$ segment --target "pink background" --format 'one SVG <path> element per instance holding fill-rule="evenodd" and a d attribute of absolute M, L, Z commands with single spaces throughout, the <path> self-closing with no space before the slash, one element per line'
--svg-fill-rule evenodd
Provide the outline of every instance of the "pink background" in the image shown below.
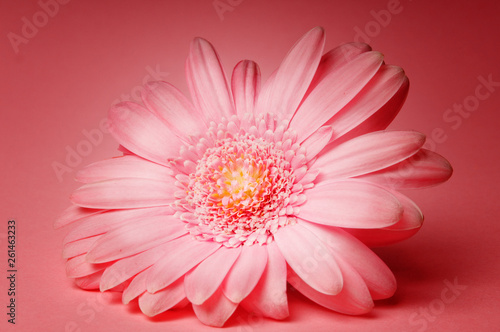
<path fill-rule="evenodd" d="M 319 1 L 217 0 L 231 7 L 219 17 L 212 0 L 194 1 L 89 1 L 75 0 L 60 5 L 53 17 L 38 13 L 43 9 L 38 2 L 5 0 L 0 3 L 1 171 L 0 228 L 0 329 L 11 328 L 20 331 L 125 331 L 214 330 L 200 324 L 191 309 L 167 313 L 151 320 L 140 313 L 136 304 L 124 306 L 116 296 L 78 290 L 65 275 L 64 263 L 61 257 L 62 239 L 69 229 L 53 231 L 52 222 L 68 204 L 68 195 L 78 186 L 73 180 L 74 171 L 92 162 L 117 155 L 116 144 L 108 133 L 89 147 L 85 133 L 96 132 L 110 105 L 124 94 L 137 94 L 143 81 L 151 79 L 150 71 L 159 71 L 159 78 L 168 80 L 185 92 L 184 64 L 191 38 L 203 36 L 216 46 L 228 73 L 240 59 L 248 58 L 258 62 L 266 79 L 296 40 L 313 26 L 321 25 L 327 30 L 327 49 L 354 39 L 366 41 L 385 54 L 387 63 L 401 65 L 412 82 L 408 99 L 392 129 L 415 129 L 427 134 L 435 149 L 449 159 L 456 170 L 451 180 L 439 187 L 409 193 L 427 215 L 424 227 L 415 237 L 403 243 L 375 250 L 395 272 L 399 287 L 394 298 L 376 303 L 373 313 L 360 317 L 346 316 L 321 308 L 295 292 L 290 293 L 290 318 L 282 322 L 248 316 L 240 310 L 226 323 L 229 331 L 325 330 L 348 331 L 491 331 L 500 328 L 499 191 L 500 86 L 480 87 L 480 76 L 500 83 L 500 6 L 498 1 L 422 1 L 402 0 L 392 9 L 393 0 L 363 1 Z M 17 221 L 17 314 L 15 327 L 7 323 L 6 244 L 7 222 L 10 218 Z M 67 149 L 79 149 L 86 154 L 69 166 L 73 171 L 56 176 L 53 163 L 66 164 Z M 11 32 L 23 38 L 23 25 L 35 19 L 39 31 L 24 31 L 26 39 L 14 49 L 8 37 Z M 469 110 L 447 122 L 443 117 L 450 107 L 464 104 Z M 446 281 L 463 285 L 452 297 Z M 390 6 L 393 11 L 391 15 L 376 14 Z M 482 100 L 475 98 L 477 88 Z M 360 30 L 367 37 L 358 37 Z"/>

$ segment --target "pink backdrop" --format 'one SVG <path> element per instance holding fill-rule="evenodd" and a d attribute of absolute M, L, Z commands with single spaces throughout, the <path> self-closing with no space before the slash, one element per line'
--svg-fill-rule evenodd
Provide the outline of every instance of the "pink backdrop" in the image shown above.
<path fill-rule="evenodd" d="M 99 127 L 109 106 L 118 99 L 137 99 L 142 82 L 155 79 L 168 80 L 185 92 L 184 63 L 191 39 L 196 36 L 207 37 L 219 51 L 227 72 L 241 59 L 248 58 L 258 62 L 266 79 L 295 41 L 310 28 L 319 25 L 326 29 L 328 50 L 340 43 L 355 40 L 368 42 L 387 57 L 385 62 L 402 66 L 412 82 L 408 99 L 392 129 L 415 129 L 427 134 L 432 148 L 447 157 L 456 171 L 449 182 L 439 187 L 409 193 L 427 215 L 424 227 L 415 237 L 403 243 L 376 250 L 396 274 L 399 287 L 394 298 L 376 303 L 373 313 L 360 317 L 346 316 L 321 308 L 293 291 L 290 296 L 290 319 L 280 322 L 247 316 L 244 311 L 237 311 L 227 324 L 229 331 L 329 330 L 344 331 L 492 331 L 500 327 L 499 242 L 500 231 L 498 193 L 500 178 L 499 172 L 500 40 L 500 6 L 498 1 L 413 1 L 409 0 L 345 1 L 314 0 L 302 1 L 233 0 L 167 1 L 125 1 L 42 0 L 38 1 L 1 1 L 0 6 L 1 167 L 0 232 L 0 329 L 10 328 L 19 331 L 140 331 L 212 330 L 198 322 L 191 308 L 149 319 L 140 313 L 136 304 L 123 306 L 115 295 L 78 290 L 65 276 L 64 262 L 61 257 L 62 240 L 68 229 L 53 231 L 52 222 L 68 204 L 68 195 L 78 186 L 73 180 L 74 171 L 89 163 L 117 155 L 116 142 Z M 8 325 L 7 221 L 15 218 L 17 227 L 16 326 Z M 54 165 L 67 167 L 57 173 Z"/>

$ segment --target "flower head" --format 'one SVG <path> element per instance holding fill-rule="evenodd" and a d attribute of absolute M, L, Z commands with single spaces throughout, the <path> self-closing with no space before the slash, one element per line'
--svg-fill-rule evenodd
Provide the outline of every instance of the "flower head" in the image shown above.
<path fill-rule="evenodd" d="M 142 105 L 126 101 L 115 106 L 109 112 L 111 132 L 120 144 L 123 156 L 92 164 L 77 174 L 77 179 L 85 184 L 72 194 L 73 204 L 55 224 L 59 227 L 77 221 L 77 226 L 66 236 L 63 255 L 67 260 L 67 272 L 83 289 L 122 290 L 124 304 L 136 298 L 142 311 L 151 316 L 190 302 L 198 318 L 207 325 L 222 326 L 239 304 L 257 314 L 278 319 L 288 316 L 286 282 L 318 304 L 342 313 L 361 314 L 372 310 L 373 300 L 391 297 L 397 285 L 389 268 L 366 246 L 390 244 L 412 236 L 422 225 L 423 216 L 417 206 L 397 190 L 430 186 L 447 180 L 451 174 L 450 164 L 439 155 L 423 148 L 425 137 L 418 132 L 385 130 L 402 106 L 408 91 L 408 80 L 401 68 L 385 64 L 381 54 L 360 43 L 345 44 L 323 54 L 324 30 L 315 27 L 297 42 L 277 69 L 261 88 L 259 67 L 248 59 L 237 64 L 229 85 L 215 49 L 205 40 L 198 38 L 192 42 L 186 68 L 192 102 L 168 82 L 152 82 L 145 86 Z"/>

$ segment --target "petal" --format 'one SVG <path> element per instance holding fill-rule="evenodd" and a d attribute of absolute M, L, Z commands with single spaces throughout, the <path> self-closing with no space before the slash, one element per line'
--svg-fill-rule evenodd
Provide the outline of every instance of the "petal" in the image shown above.
<path fill-rule="evenodd" d="M 70 243 L 65 244 L 63 249 L 62 256 L 64 258 L 70 258 L 84 254 L 86 254 L 88 251 L 93 245 L 101 236 L 102 235 L 97 235 L 99 236 L 95 236 L 78 240 Z"/>
<path fill-rule="evenodd" d="M 376 52 L 367 52 L 361 54 L 345 65 L 328 73 L 320 83 L 314 88 L 303 102 L 292 119 L 290 126 L 296 130 L 298 136 L 297 141 L 301 142 L 329 120 L 360 92 L 363 87 L 371 80 L 380 67 L 383 61 L 383 54 Z"/>
<path fill-rule="evenodd" d="M 240 303 L 255 287 L 262 275 L 267 263 L 267 251 L 265 246 L 256 245 L 248 246 L 245 245 L 240 255 L 226 277 L 222 286 L 223 293 L 229 300 L 235 303 Z"/>
<path fill-rule="evenodd" d="M 150 268 L 148 268 L 143 271 L 139 273 L 132 279 L 130 283 L 127 287 L 123 292 L 122 297 L 122 303 L 127 304 L 134 299 L 140 295 L 146 292 L 146 288 L 147 288 L 146 284 L 147 278 Z"/>
<path fill-rule="evenodd" d="M 286 281 L 287 273 L 286 262 L 275 242 L 266 246 L 268 258 L 266 267 L 261 278 L 251 293 L 244 300 L 242 304 L 248 311 L 260 316 L 269 317 L 275 319 L 283 319 L 289 316 L 286 288 L 287 288 Z"/>
<path fill-rule="evenodd" d="M 218 327 L 222 327 L 229 317 L 233 314 L 236 309 L 238 305 L 232 302 L 224 296 L 223 292 L 219 289 L 212 297 L 200 305 L 193 304 L 193 309 L 196 315 L 200 321 L 204 324 L 211 326 Z"/>
<path fill-rule="evenodd" d="M 367 229 L 352 229 L 346 228 L 345 230 L 356 237 L 365 244 L 370 247 L 383 246 L 396 243 L 406 239 L 416 234 L 421 227 L 423 222 L 423 215 L 417 205 L 406 196 L 394 190 L 389 191 L 398 199 L 403 206 L 404 210 L 402 217 L 398 222 L 393 225 L 379 229 L 375 229 L 371 230 Z"/>
<path fill-rule="evenodd" d="M 448 180 L 451 176 L 453 171 L 451 166 L 447 160 L 438 154 L 429 150 L 421 149 L 420 151 L 404 161 L 378 171 L 366 174 L 359 177 L 361 180 L 373 182 L 389 187 L 400 189 L 413 189 L 426 187 L 436 185 Z"/>
<path fill-rule="evenodd" d="M 319 63 L 325 42 L 325 38 L 324 29 L 317 27 L 311 30 L 307 33 L 293 46 L 280 65 L 271 83 L 264 86 L 262 92 L 259 96 L 258 100 L 256 113 L 263 114 L 270 112 L 277 114 L 281 114 L 286 120 L 292 117 L 300 103 L 313 77 Z"/>
<path fill-rule="evenodd" d="M 97 263 L 102 263 L 119 259 L 139 253 L 181 236 L 187 233 L 183 223 L 171 216 L 156 216 L 143 219 L 139 222 L 129 223 L 103 235 L 98 241 L 96 241 L 87 254 L 86 258 L 88 262 Z"/>
<path fill-rule="evenodd" d="M 103 291 L 110 289 L 148 268 L 167 255 L 168 255 L 173 248 L 181 242 L 191 240 L 188 236 L 184 236 L 153 248 L 136 255 L 119 260 L 115 263 L 106 269 L 101 280 L 100 290 Z"/>
<path fill-rule="evenodd" d="M 112 264 L 109 263 L 97 264 L 88 263 L 85 258 L 85 255 L 80 255 L 69 259 L 66 264 L 66 271 L 67 277 L 71 278 L 75 278 L 87 276 L 105 269 Z"/>
<path fill-rule="evenodd" d="M 352 177 L 376 171 L 395 164 L 413 155 L 421 148 L 425 141 L 425 136 L 421 133 L 410 131 L 380 131 L 361 136 L 341 144 L 326 152 L 321 154 L 318 158 L 313 167 L 321 170 L 322 176 L 329 179 L 334 178 L 339 178 Z"/>
<path fill-rule="evenodd" d="M 169 83 L 158 81 L 146 83 L 145 88 L 142 94 L 142 98 L 145 105 L 149 109 L 168 126 L 170 130 L 176 134 L 181 139 L 185 139 L 188 135 L 198 135 L 203 133 L 207 130 L 204 124 L 200 119 L 200 114 L 183 94 L 179 90 Z"/>
<path fill-rule="evenodd" d="M 186 236 L 168 243 L 173 244 L 170 248 L 167 254 L 153 266 L 147 280 L 147 289 L 149 293 L 154 293 L 166 287 L 183 275 L 199 263 L 216 251 L 221 245 L 217 243 L 205 241 L 198 241 L 190 236 Z"/>
<path fill-rule="evenodd" d="M 180 141 L 176 137 L 161 120 L 148 110 L 140 105 L 130 102 L 124 102 L 113 106 L 109 111 L 108 117 L 110 124 L 110 132 L 120 144 L 130 151 L 141 157 L 164 165 L 168 165 L 168 160 L 174 158 L 179 152 Z"/>
<path fill-rule="evenodd" d="M 129 222 L 137 222 L 146 217 L 161 215 L 166 216 L 173 215 L 174 211 L 171 207 L 152 207 L 154 208 L 113 210 L 84 218 L 81 223 L 67 234 L 63 241 L 64 244 L 84 238 L 106 233 Z"/>
<path fill-rule="evenodd" d="M 195 268 L 185 276 L 184 283 L 186 294 L 191 303 L 199 305 L 205 302 L 208 298 L 212 296 L 219 287 L 241 252 L 241 247 L 235 248 L 231 248 L 221 247 L 214 253 L 203 261 Z"/>
<path fill-rule="evenodd" d="M 389 226 L 400 220 L 403 212 L 403 207 L 394 195 L 387 191 L 375 185 L 359 181 L 323 181 L 314 187 L 306 192 L 307 200 L 300 208 L 300 212 L 297 216 L 308 221 L 332 226 L 356 228 L 379 228 Z"/>
<path fill-rule="evenodd" d="M 328 123 L 334 127 L 335 132 L 334 136 L 337 140 L 340 136 L 344 141 L 371 132 L 385 129 L 393 120 L 401 108 L 406 99 L 409 87 L 409 82 L 404 72 L 400 67 L 387 65 L 383 65 L 369 83 L 361 90 L 359 94 L 331 119 Z"/>
<path fill-rule="evenodd" d="M 132 178 L 118 178 L 84 185 L 73 192 L 70 199 L 76 204 L 84 207 L 93 208 L 113 209 L 151 207 L 166 205 L 172 203 L 175 199 L 174 194 L 177 189 L 173 184 L 173 180 L 157 181 L 159 180 Z"/>
<path fill-rule="evenodd" d="M 75 279 L 75 284 L 79 287 L 85 290 L 98 290 L 101 277 L 103 273 L 103 270 L 100 271 L 95 273 L 84 277 L 76 278 Z"/>
<path fill-rule="evenodd" d="M 260 90 L 261 79 L 259 67 L 255 62 L 248 60 L 243 60 L 238 63 L 234 69 L 232 77 L 232 89 L 234 97 L 234 101 L 237 114 L 241 118 L 246 113 L 253 113 L 256 100 Z"/>
<path fill-rule="evenodd" d="M 180 302 L 185 299 L 186 296 L 184 291 L 183 278 L 179 278 L 179 279 L 166 288 L 153 294 L 146 292 L 141 295 L 138 302 L 140 308 L 143 313 L 150 317 L 154 316 L 168 310 L 176 305 Z"/>
<path fill-rule="evenodd" d="M 316 131 L 304 141 L 300 146 L 306 149 L 307 160 L 308 162 L 313 159 L 316 155 L 322 151 L 325 146 L 329 143 L 332 137 L 333 133 L 333 128 L 330 126 L 325 126 L 320 128 Z"/>
<path fill-rule="evenodd" d="M 274 235 L 275 241 L 288 264 L 306 283 L 316 290 L 322 293 L 332 295 L 338 294 L 342 289 L 342 285 L 343 279 L 339 268 L 333 256 L 324 254 L 330 251 L 316 236 L 300 224 L 294 225 L 288 225 L 278 230 Z M 324 261 L 318 265 L 318 254 Z"/>
<path fill-rule="evenodd" d="M 77 205 L 72 204 L 72 205 L 63 211 L 63 212 L 54 223 L 54 228 L 57 229 L 90 216 L 98 214 L 104 211 L 103 210 L 91 209 L 81 207 Z"/>
<path fill-rule="evenodd" d="M 78 182 L 88 183 L 101 181 L 110 179 L 123 178 L 144 178 L 160 180 L 170 177 L 173 173 L 169 168 L 143 159 L 134 155 L 127 155 L 123 156 L 101 161 L 88 165 L 82 170 L 78 171 L 75 178 Z"/>
<path fill-rule="evenodd" d="M 371 294 L 374 299 L 384 299 L 392 296 L 396 289 L 396 280 L 392 272 L 380 258 L 360 241 L 341 229 L 337 228 L 319 225 L 315 225 L 311 223 L 303 223 L 303 225 L 317 236 L 330 248 L 337 259 L 345 262 L 342 266 L 348 265 L 354 268 L 364 280 Z"/>
<path fill-rule="evenodd" d="M 208 121 L 220 121 L 221 117 L 229 118 L 234 112 L 233 100 L 230 91 L 226 76 L 219 60 L 219 57 L 212 45 L 207 41 L 201 38 L 195 38 L 191 44 L 189 55 L 186 62 L 186 74 L 189 87 L 193 101 L 198 110 L 204 115 Z"/>
<path fill-rule="evenodd" d="M 317 291 L 300 278 L 294 271 L 290 271 L 288 280 L 292 286 L 304 295 L 315 302 L 327 308 L 341 313 L 353 315 L 365 314 L 370 311 L 374 305 L 368 289 L 359 274 L 350 266 L 339 259 L 338 261 L 344 280 L 344 285 L 341 292 L 336 295 L 328 295 Z"/>

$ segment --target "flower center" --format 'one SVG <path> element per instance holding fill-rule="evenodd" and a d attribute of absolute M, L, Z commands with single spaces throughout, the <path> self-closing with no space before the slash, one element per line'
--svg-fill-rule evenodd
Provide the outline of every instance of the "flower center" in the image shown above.
<path fill-rule="evenodd" d="M 259 237 L 267 239 L 269 235 L 276 231 L 280 224 L 286 224 L 286 218 L 280 221 L 280 216 L 285 214 L 287 201 L 292 189 L 294 180 L 290 163 L 286 160 L 282 150 L 275 148 L 274 144 L 250 135 L 237 136 L 217 140 L 214 146 L 206 150 L 203 156 L 198 162 L 195 172 L 190 174 L 186 200 L 194 210 L 194 214 L 199 222 L 198 226 L 202 229 L 210 229 L 213 236 L 234 238 L 231 242 L 235 243 L 245 241 L 250 237 L 255 238 Z"/>

